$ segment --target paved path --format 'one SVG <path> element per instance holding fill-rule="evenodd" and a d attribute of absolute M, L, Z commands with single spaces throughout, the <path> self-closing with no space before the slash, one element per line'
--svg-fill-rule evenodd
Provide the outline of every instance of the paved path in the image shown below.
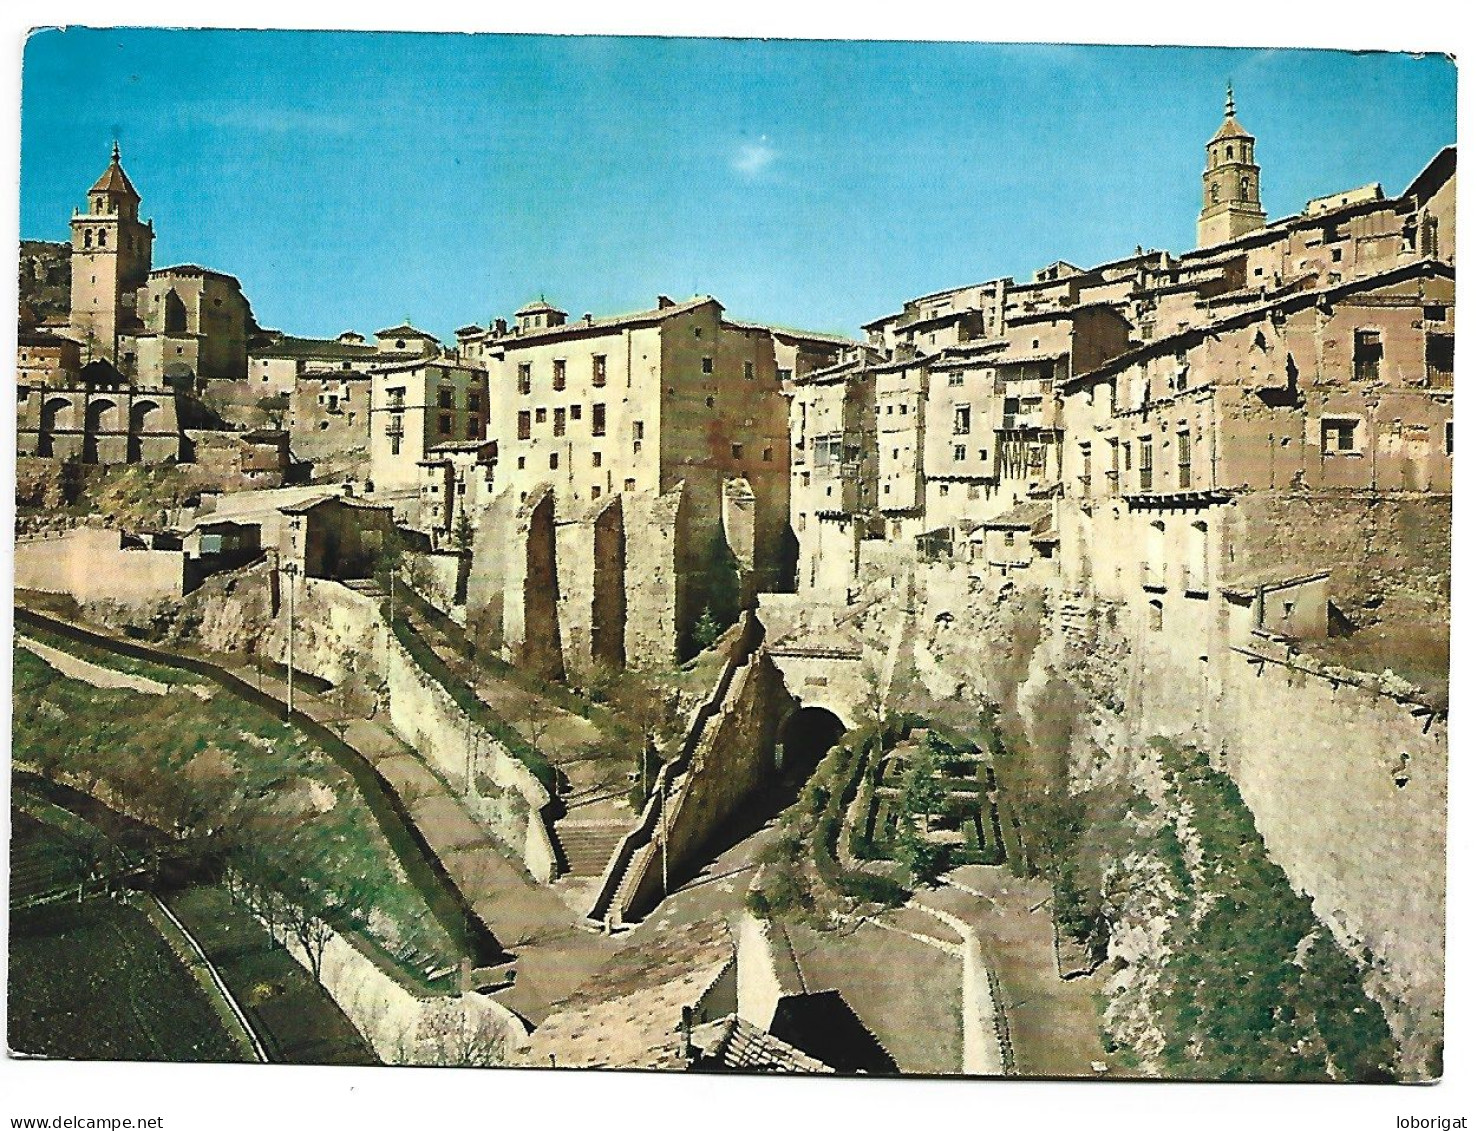
<path fill-rule="evenodd" d="M 982 957 L 996 973 L 1017 1075 L 1093 1076 L 1092 1062 L 1108 1060 L 1102 1047 L 1094 996 L 1102 976 L 1064 981 L 1057 975 L 1047 881 L 1018 879 L 1001 866 L 968 865 L 950 872 L 947 885 L 919 895 L 919 901 L 958 917 L 974 930 L 980 940 Z"/>
<path fill-rule="evenodd" d="M 17 632 L 15 637 L 16 645 L 26 649 L 65 676 L 85 682 L 100 688 L 123 689 L 151 695 L 167 694 L 171 686 L 151 679 L 95 664 L 66 652 L 42 643 Z"/>
<path fill-rule="evenodd" d="M 577 916 L 553 890 L 536 882 L 473 817 L 460 798 L 392 729 L 382 713 L 370 718 L 345 719 L 341 711 L 322 697 L 298 690 L 293 696 L 296 710 L 342 734 L 344 741 L 373 765 L 404 804 L 414 824 L 468 904 L 516 960 L 516 980 L 511 988 L 497 993 L 497 1000 L 536 1025 L 554 1003 L 569 995 L 618 947 L 612 940 L 576 927 Z M 267 694 L 285 699 L 285 682 L 263 675 L 260 685 Z M 256 683 L 255 669 L 241 664 L 235 670 L 240 677 Z"/>

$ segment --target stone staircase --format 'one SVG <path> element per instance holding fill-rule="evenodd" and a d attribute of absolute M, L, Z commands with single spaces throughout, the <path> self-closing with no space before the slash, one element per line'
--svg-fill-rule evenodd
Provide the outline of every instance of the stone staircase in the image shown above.
<path fill-rule="evenodd" d="M 580 877 L 594 877 L 600 875 L 610 860 L 618 843 L 631 828 L 631 821 L 605 820 L 577 820 L 563 819 L 554 824 L 556 847 L 564 874 Z"/>
<path fill-rule="evenodd" d="M 362 595 L 376 600 L 386 596 L 386 590 L 374 579 L 351 579 L 340 582 L 344 587 Z"/>

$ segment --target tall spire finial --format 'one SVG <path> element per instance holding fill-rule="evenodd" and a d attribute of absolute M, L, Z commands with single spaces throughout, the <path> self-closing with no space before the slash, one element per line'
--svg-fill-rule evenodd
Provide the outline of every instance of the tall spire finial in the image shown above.
<path fill-rule="evenodd" d="M 116 164 L 120 162 L 120 147 L 117 139 L 115 136 L 112 146 L 112 162 Z"/>
<path fill-rule="evenodd" d="M 1228 77 L 1227 88 L 1225 116 L 1229 118 L 1234 117 L 1235 109 L 1233 89 L 1231 80 Z"/>

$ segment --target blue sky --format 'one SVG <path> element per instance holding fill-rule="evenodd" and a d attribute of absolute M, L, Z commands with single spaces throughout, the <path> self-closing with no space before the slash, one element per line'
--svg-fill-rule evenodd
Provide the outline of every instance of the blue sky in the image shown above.
<path fill-rule="evenodd" d="M 1193 245 L 1204 143 L 1219 123 L 1227 77 L 1235 81 L 1239 120 L 1257 136 L 1265 205 L 1273 218 L 1298 211 L 1309 197 L 1377 180 L 1398 193 L 1441 146 L 1455 141 L 1455 69 L 1444 57 L 1323 51 L 358 33 L 72 30 L 36 33 L 27 44 L 22 96 L 21 235 L 65 239 L 68 219 L 102 169 L 114 134 L 156 229 L 155 266 L 194 261 L 239 276 L 261 324 L 303 334 L 372 331 L 407 318 L 438 334 L 508 313 L 541 293 L 576 316 L 646 308 L 658 294 L 714 293 L 735 316 L 848 334 L 917 294 L 1030 270 L 1062 257 L 1085 266 L 1150 246 L 1179 252 Z"/>

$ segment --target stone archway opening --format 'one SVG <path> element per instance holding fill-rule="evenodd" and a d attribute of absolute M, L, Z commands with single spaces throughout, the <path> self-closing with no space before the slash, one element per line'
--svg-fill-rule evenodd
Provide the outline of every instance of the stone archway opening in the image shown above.
<path fill-rule="evenodd" d="M 776 768 L 784 779 L 802 779 L 810 776 L 828 751 L 838 742 L 846 730 L 845 723 L 834 713 L 825 707 L 805 706 L 792 713 L 781 728 L 776 749 Z"/>

